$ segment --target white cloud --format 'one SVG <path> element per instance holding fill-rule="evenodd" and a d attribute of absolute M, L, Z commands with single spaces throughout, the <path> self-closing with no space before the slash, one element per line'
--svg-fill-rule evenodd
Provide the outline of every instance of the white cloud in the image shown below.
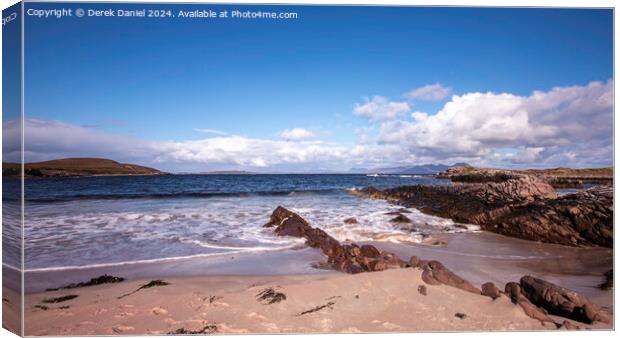
<path fill-rule="evenodd" d="M 415 100 L 436 101 L 440 101 L 446 98 L 452 93 L 452 89 L 448 87 L 445 87 L 438 83 L 423 86 L 412 90 L 406 93 L 405 95 L 408 99 Z"/>
<path fill-rule="evenodd" d="M 195 140 L 173 141 L 155 141 L 102 132 L 95 129 L 56 121 L 27 118 L 25 122 L 26 144 L 26 162 L 33 162 L 68 157 L 104 157 L 119 161 L 167 167 L 189 163 L 204 164 L 206 168 L 217 166 L 233 166 L 263 168 L 280 165 L 294 164 L 341 163 L 348 158 L 348 149 L 335 145 L 324 144 L 318 141 L 309 141 L 297 140 L 296 142 L 250 138 L 238 136 L 221 136 Z M 19 124 L 16 120 L 3 123 L 3 135 L 8 138 L 19 136 Z M 19 161 L 19 145 L 6 142 L 4 148 L 5 154 L 14 154 L 10 161 Z M 305 136 L 294 131 L 293 136 Z"/>
<path fill-rule="evenodd" d="M 610 79 L 607 83 L 593 82 L 585 86 L 557 87 L 547 92 L 537 91 L 529 96 L 520 96 L 504 93 L 470 93 L 453 97 L 437 114 L 413 113 L 414 121 L 390 121 L 382 124 L 379 142 L 383 144 L 401 145 L 406 151 L 439 159 L 451 157 L 469 158 L 479 162 L 490 163 L 499 160 L 494 155 L 498 149 L 508 147 L 520 149 L 519 159 L 531 162 L 544 163 L 557 163 L 571 158 L 583 163 L 611 163 L 612 157 L 611 152 L 596 152 L 596 159 L 585 150 L 590 149 L 598 149 L 612 144 L 613 98 L 613 83 Z M 576 164 L 567 161 L 567 165 Z"/>
<path fill-rule="evenodd" d="M 199 132 L 207 134 L 222 135 L 229 135 L 229 134 L 223 131 L 218 130 L 214 129 L 202 128 L 195 128 L 194 130 Z"/>
<path fill-rule="evenodd" d="M 417 111 L 409 113 L 409 106 L 403 106 L 388 113 L 367 114 L 375 123 L 349 131 L 357 134 L 357 142 L 347 145 L 333 144 L 310 138 L 314 135 L 306 129 L 294 128 L 280 132 L 281 139 L 264 139 L 227 135 L 218 135 L 197 140 L 155 141 L 101 131 L 97 129 L 55 121 L 29 118 L 25 120 L 26 160 L 31 162 L 66 157 L 105 157 L 120 161 L 148 165 L 173 171 L 183 169 L 189 171 L 226 168 L 295 168 L 309 170 L 316 168 L 331 168 L 345 170 L 352 166 L 375 167 L 395 164 L 468 162 L 477 165 L 506 166 L 610 166 L 613 159 L 613 82 L 593 82 L 583 86 L 559 87 L 546 91 L 537 91 L 526 97 L 505 93 L 469 93 L 453 97 L 435 114 Z M 4 154 L 9 161 L 19 161 L 19 144 L 9 140 L 19 138 L 19 122 L 6 120 L 3 124 Z M 377 107 L 389 107 L 391 101 L 384 98 L 372 99 Z"/>
<path fill-rule="evenodd" d="M 302 128 L 293 128 L 291 129 L 287 129 L 280 132 L 279 135 L 282 139 L 289 141 L 294 141 L 307 140 L 315 137 L 314 133 L 306 129 Z"/>
<path fill-rule="evenodd" d="M 232 137 L 219 137 L 193 141 L 171 142 L 165 142 L 158 145 L 159 153 L 156 159 L 157 162 L 187 162 L 217 164 L 232 164 L 240 166 L 259 167 L 266 167 L 284 164 L 315 163 L 327 161 L 339 161 L 346 158 L 346 149 L 342 147 L 324 145 L 312 142 L 297 142 L 279 141 L 230 136 Z"/>
<path fill-rule="evenodd" d="M 374 96 L 370 101 L 367 97 L 362 105 L 357 103 L 353 111 L 355 115 L 367 118 L 373 121 L 393 119 L 406 113 L 410 110 L 409 104 L 405 102 L 390 101 L 388 98 L 381 96 Z"/>

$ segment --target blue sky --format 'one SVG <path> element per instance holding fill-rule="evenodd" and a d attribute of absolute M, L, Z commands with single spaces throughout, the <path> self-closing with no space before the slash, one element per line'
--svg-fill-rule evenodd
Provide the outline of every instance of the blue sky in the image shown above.
<path fill-rule="evenodd" d="M 33 126 L 32 161 L 54 156 L 111 156 L 121 160 L 153 165 L 169 170 L 252 169 L 271 170 L 345 170 L 353 166 L 401 165 L 463 160 L 482 165 L 506 166 L 559 165 L 575 161 L 557 154 L 570 152 L 570 145 L 592 140 L 592 147 L 611 149 L 611 127 L 597 129 L 605 138 L 574 129 L 581 138 L 562 136 L 558 122 L 583 113 L 570 111 L 546 124 L 547 129 L 507 138 L 483 133 L 495 129 L 484 122 L 497 117 L 496 128 L 516 129 L 525 109 L 529 128 L 545 121 L 544 114 L 555 113 L 584 100 L 606 97 L 613 86 L 612 17 L 611 10 L 364 7 L 316 7 L 212 5 L 201 7 L 218 11 L 228 9 L 298 12 L 297 20 L 87 18 L 39 19 L 26 17 L 26 118 L 35 119 L 41 129 L 85 128 L 102 137 L 101 144 L 114 138 L 142 146 L 124 153 L 117 151 L 116 145 L 84 148 L 74 139 L 36 149 L 50 134 L 35 138 L 37 128 Z M 464 127 L 471 137 L 450 145 L 436 136 L 419 136 L 451 126 L 463 116 L 480 110 L 492 115 L 476 115 L 478 126 L 455 125 L 450 132 Z M 583 114 L 610 126 L 613 107 L 608 104 L 595 111 Z M 578 165 L 611 165 L 612 154 L 603 150 Z M 456 106 L 453 95 L 470 98 L 485 107 Z M 511 94 L 499 102 L 492 98 L 466 96 L 478 93 Z M 201 9 L 200 5 L 159 6 L 173 11 Z M 65 4 L 26 4 L 31 8 L 79 7 Z M 550 104 L 542 104 L 531 95 L 535 90 L 544 93 Z M 296 149 L 315 149 L 302 157 L 289 154 Z M 131 9 L 131 5 L 103 4 L 98 7 Z M 154 145 L 160 145 L 176 155 L 158 154 Z M 225 153 L 220 157 L 201 154 L 205 149 Z M 296 157 L 288 160 L 269 158 L 270 153 Z M 425 122 L 411 116 L 415 111 L 427 115 Z M 427 119 L 444 110 L 443 118 Z M 417 88 L 427 88 L 410 95 Z M 504 113 L 492 114 L 496 108 Z"/>

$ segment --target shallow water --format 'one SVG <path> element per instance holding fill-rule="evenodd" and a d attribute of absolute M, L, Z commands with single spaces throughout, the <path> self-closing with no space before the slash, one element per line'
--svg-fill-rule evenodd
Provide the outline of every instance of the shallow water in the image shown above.
<path fill-rule="evenodd" d="M 272 230 L 263 228 L 273 210 L 280 205 L 296 211 L 314 225 L 322 228 L 339 240 L 415 243 L 434 233 L 466 231 L 449 220 L 429 216 L 412 209 L 408 216 L 413 220 L 413 224 L 401 225 L 390 222 L 391 216 L 386 213 L 400 209 L 383 201 L 358 198 L 350 193 L 351 189 L 373 186 L 385 187 L 412 184 L 446 184 L 428 177 L 400 176 L 372 177 L 361 175 L 258 175 L 254 176 L 206 175 L 155 177 L 104 177 L 27 180 L 26 189 L 25 244 L 25 267 L 27 271 L 52 270 L 166 260 L 180 258 L 217 256 L 230 253 L 278 251 L 303 247 L 302 239 L 275 236 Z M 343 219 L 355 217 L 359 224 L 344 224 Z M 6 262 L 15 264 L 8 255 Z"/>

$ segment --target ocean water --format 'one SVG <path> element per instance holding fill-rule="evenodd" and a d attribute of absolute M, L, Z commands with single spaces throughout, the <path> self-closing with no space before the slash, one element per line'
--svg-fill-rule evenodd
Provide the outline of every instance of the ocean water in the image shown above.
<path fill-rule="evenodd" d="M 304 247 L 304 240 L 296 238 L 275 236 L 272 229 L 262 227 L 277 206 L 283 206 L 297 212 L 314 226 L 321 228 L 340 241 L 400 243 L 404 245 L 418 243 L 437 233 L 452 233 L 477 230 L 475 226 L 464 227 L 449 220 L 422 214 L 414 208 L 406 215 L 414 221 L 410 224 L 399 224 L 389 221 L 394 217 L 385 213 L 401 209 L 384 201 L 365 199 L 352 195 L 350 190 L 373 186 L 381 188 L 420 184 L 450 184 L 443 180 L 436 180 L 429 176 L 401 175 L 374 176 L 358 175 L 172 175 L 168 176 L 55 178 L 26 180 L 25 221 L 25 267 L 27 271 L 43 271 L 95 267 L 105 267 L 140 262 L 152 262 L 200 257 L 213 257 L 238 253 L 298 250 Z M 355 217 L 359 224 L 344 224 L 343 219 Z M 12 255 L 5 255 L 7 264 L 18 264 Z M 5 198 L 4 203 L 11 203 L 10 198 Z"/>

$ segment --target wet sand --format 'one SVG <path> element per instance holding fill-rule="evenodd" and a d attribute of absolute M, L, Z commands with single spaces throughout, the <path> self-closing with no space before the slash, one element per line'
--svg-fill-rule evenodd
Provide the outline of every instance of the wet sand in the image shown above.
<path fill-rule="evenodd" d="M 407 246 L 390 243 L 372 243 L 382 249 L 394 252 L 403 258 L 415 255 L 423 259 L 440 261 L 451 270 L 478 287 L 485 282 L 493 282 L 501 289 L 510 281 L 518 282 L 523 275 L 531 275 L 579 292 L 590 298 L 598 304 L 613 311 L 613 290 L 602 290 L 598 287 L 604 280 L 604 273 L 613 268 L 613 250 L 599 247 L 578 248 L 552 244 L 533 242 L 481 231 L 472 233 L 443 234 L 435 236 L 434 240 L 443 240 L 447 244 L 438 246 L 417 244 Z"/>
<path fill-rule="evenodd" d="M 520 240 L 486 232 L 462 233 L 436 235 L 431 241 L 439 240 L 447 243 L 442 245 L 420 244 L 401 244 L 385 242 L 368 242 L 382 249 L 393 252 L 406 261 L 414 254 L 423 259 L 440 261 L 447 267 L 478 287 L 485 282 L 493 282 L 501 288 L 508 282 L 517 281 L 524 275 L 532 275 L 579 292 L 589 297 L 597 303 L 611 310 L 613 305 L 613 291 L 604 291 L 597 288 L 603 281 L 603 274 L 613 267 L 613 250 L 604 248 L 578 248 Z M 235 275 L 289 275 L 330 273 L 330 271 L 315 268 L 316 263 L 324 261 L 325 257 L 317 250 L 310 248 L 301 249 L 247 254 L 232 254 L 206 258 L 195 258 L 69 270 L 27 272 L 25 279 L 26 294 L 34 293 L 72 283 L 86 280 L 104 274 L 124 277 L 129 280 L 162 277 L 208 276 Z"/>
<path fill-rule="evenodd" d="M 234 276 L 166 278 L 167 285 L 144 289 L 119 299 L 123 295 L 133 291 L 150 280 L 140 280 L 76 289 L 31 294 L 26 297 L 26 335 L 163 334 L 172 332 L 189 333 L 301 333 L 324 332 L 394 332 L 500 330 L 555 330 L 555 326 L 549 323 L 545 325 L 526 316 L 520 307 L 511 303 L 504 295 L 496 300 L 446 286 L 433 286 L 423 283 L 420 269 L 406 268 L 378 272 L 349 275 L 334 273 L 275 276 Z M 43 304 L 44 299 L 75 294 L 79 297 L 58 303 Z M 270 288 L 276 293 L 286 297 L 270 303 L 273 298 L 256 298 Z M 592 329 L 608 329 L 611 327 L 597 323 Z M 421 294 L 417 289 L 421 285 L 426 286 L 426 295 Z"/>
<path fill-rule="evenodd" d="M 390 332 L 488 330 L 536 330 L 553 329 L 525 316 L 520 307 L 514 305 L 506 298 L 494 302 L 489 298 L 464 292 L 450 287 L 425 285 L 418 269 L 403 269 L 353 275 L 315 268 L 315 264 L 326 259 L 317 249 L 304 249 L 202 258 L 196 258 L 71 270 L 27 272 L 25 282 L 26 334 L 36 335 L 168 333 L 183 328 L 192 331 L 214 324 L 219 333 L 327 332 Z M 395 253 L 405 260 L 414 255 L 424 259 L 438 260 L 477 287 L 490 280 L 502 289 L 506 282 L 518 281 L 523 275 L 533 275 L 582 293 L 613 312 L 613 291 L 602 291 L 597 287 L 603 280 L 602 274 L 612 267 L 613 250 L 601 248 L 576 248 L 519 240 L 485 232 L 436 235 L 431 241 L 444 241 L 442 245 L 371 242 L 376 246 Z M 124 283 L 50 292 L 42 292 L 46 289 L 86 280 L 103 274 L 109 274 L 126 278 Z M 269 286 L 287 295 L 287 301 L 267 306 L 256 301 L 255 295 Z M 141 291 L 120 301 L 117 297 L 153 279 L 161 279 L 172 284 Z M 76 293 L 79 298 L 56 304 L 48 304 L 46 311 L 38 307 L 42 299 Z M 301 312 L 330 303 L 336 302 L 312 314 L 297 316 Z M 419 284 L 428 287 L 429 295 L 423 296 L 416 291 Z M 457 312 L 466 313 L 466 320 L 453 317 Z M 599 323 L 591 328 L 609 328 Z M 10 295 L 16 295 L 13 291 L 4 289 Z M 206 301 L 214 296 L 217 301 Z"/>

